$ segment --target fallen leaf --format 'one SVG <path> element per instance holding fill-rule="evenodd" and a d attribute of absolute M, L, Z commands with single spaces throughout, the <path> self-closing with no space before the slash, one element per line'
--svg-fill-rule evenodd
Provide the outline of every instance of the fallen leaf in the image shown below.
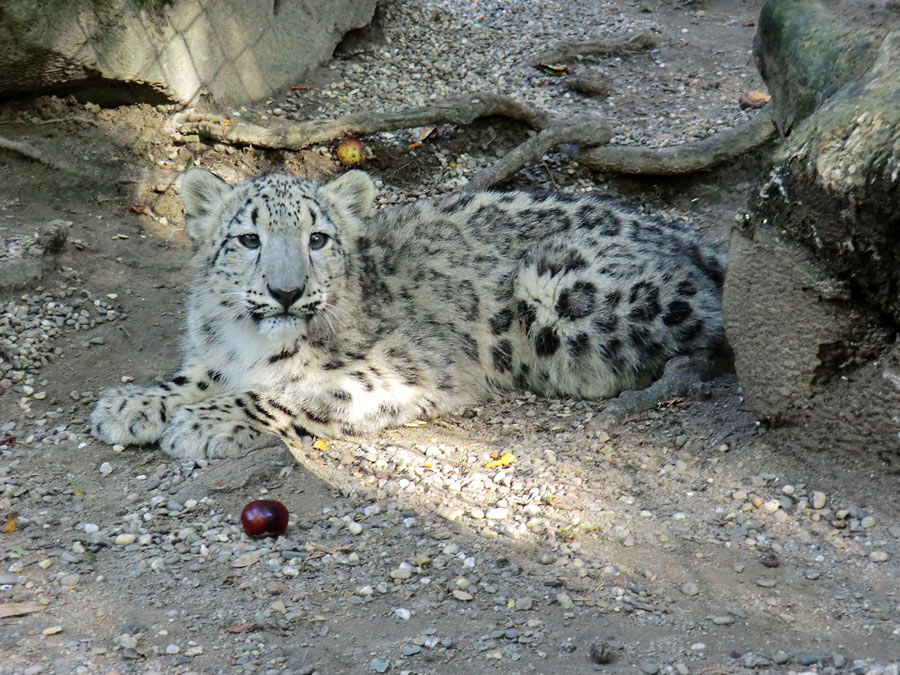
<path fill-rule="evenodd" d="M 129 239 L 129 236 L 124 234 L 116 234 L 111 238 L 114 239 L 120 239 L 125 240 Z"/>
<path fill-rule="evenodd" d="M 570 69 L 563 65 L 558 65 L 542 63 L 537 64 L 538 69 L 547 74 L 558 76 L 569 74 L 571 73 Z"/>
<path fill-rule="evenodd" d="M 413 142 L 415 143 L 411 143 L 408 145 L 408 149 L 416 149 L 421 147 L 424 145 L 420 142 Z"/>
<path fill-rule="evenodd" d="M 761 108 L 767 104 L 771 97 L 770 95 L 764 92 L 756 91 L 751 91 L 742 95 L 739 101 L 740 106 L 743 108 L 749 108 L 756 109 Z"/>
<path fill-rule="evenodd" d="M 313 444 L 314 448 L 323 452 L 328 450 L 328 445 L 326 439 L 317 439 Z"/>
<path fill-rule="evenodd" d="M 423 127 L 418 135 L 417 140 L 420 142 L 425 140 L 434 133 L 437 127 L 431 126 L 427 127 Z"/>
<path fill-rule="evenodd" d="M 511 465 L 515 460 L 515 455 L 511 453 L 506 453 L 498 459 L 490 462 L 484 466 L 489 469 L 503 467 Z"/>
<path fill-rule="evenodd" d="M 29 551 L 18 546 L 13 546 L 9 548 L 13 552 L 22 557 L 29 555 Z"/>
<path fill-rule="evenodd" d="M 289 88 L 293 91 L 305 91 L 309 90 L 309 86 L 292 86 Z"/>
<path fill-rule="evenodd" d="M 150 209 L 144 205 L 139 203 L 133 203 L 128 205 L 128 210 L 132 212 L 145 215 L 149 215 Z"/>
<path fill-rule="evenodd" d="M 223 626 L 222 630 L 233 633 L 251 632 L 261 630 L 265 628 L 262 624 L 256 623 L 250 624 L 232 624 Z"/>
<path fill-rule="evenodd" d="M 17 512 L 8 517 L 2 526 L 0 526 L 0 532 L 5 533 L 11 533 L 16 531 L 17 515 Z"/>
<path fill-rule="evenodd" d="M 48 605 L 44 605 L 28 603 L 14 602 L 8 603 L 0 604 L 0 618 L 20 616 L 43 611 L 47 609 Z"/>
<path fill-rule="evenodd" d="M 231 565 L 234 568 L 241 568 L 250 566 L 258 562 L 261 556 L 259 552 L 249 552 L 242 555 L 234 561 Z"/>

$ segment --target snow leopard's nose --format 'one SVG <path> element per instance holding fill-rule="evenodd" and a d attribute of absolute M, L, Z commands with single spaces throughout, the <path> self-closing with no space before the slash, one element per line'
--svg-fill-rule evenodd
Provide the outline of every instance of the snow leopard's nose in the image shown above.
<path fill-rule="evenodd" d="M 275 289 L 267 285 L 267 289 L 272 297 L 276 299 L 283 307 L 287 311 L 294 302 L 303 295 L 304 289 L 306 287 L 297 288 L 290 290 Z"/>

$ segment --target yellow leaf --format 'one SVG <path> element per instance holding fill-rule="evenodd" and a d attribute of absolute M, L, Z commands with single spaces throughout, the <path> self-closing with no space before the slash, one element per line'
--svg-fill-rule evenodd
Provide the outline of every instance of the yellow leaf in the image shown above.
<path fill-rule="evenodd" d="M 11 533 L 16 531 L 16 524 L 17 520 L 16 515 L 8 519 L 0 528 L 0 532 L 7 533 Z"/>
<path fill-rule="evenodd" d="M 6 603 L 0 604 L 0 618 L 18 616 L 42 611 L 48 608 L 44 605 L 16 602 Z"/>
<path fill-rule="evenodd" d="M 486 468 L 490 469 L 495 468 L 503 467 L 511 465 L 515 460 L 515 456 L 511 453 L 505 453 L 498 459 L 494 461 L 490 462 L 486 464 Z"/>
<path fill-rule="evenodd" d="M 314 448 L 321 451 L 327 451 L 328 448 L 326 439 L 317 439 L 313 444 Z"/>

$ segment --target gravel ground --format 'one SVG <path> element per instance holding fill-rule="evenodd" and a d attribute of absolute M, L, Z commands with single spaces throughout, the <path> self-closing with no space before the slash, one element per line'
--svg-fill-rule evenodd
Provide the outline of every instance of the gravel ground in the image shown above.
<path fill-rule="evenodd" d="M 98 390 L 121 380 L 147 382 L 169 370 L 177 350 L 188 253 L 166 190 L 141 195 L 158 217 L 126 214 L 127 199 L 113 188 L 45 190 L 59 175 L 25 162 L 0 168 L 0 266 L 49 270 L 45 222 L 64 216 L 70 246 L 38 283 L 23 289 L 0 288 L 0 616 L 0 673 L 510 673 L 843 673 L 900 674 L 900 522 L 895 459 L 804 454 L 772 441 L 744 405 L 738 384 L 726 376 L 694 399 L 670 401 L 611 430 L 597 426 L 598 403 L 543 400 L 519 393 L 428 425 L 406 427 L 366 441 L 263 447 L 242 460 L 174 463 L 156 450 L 102 446 L 88 437 L 85 423 Z M 314 78 L 312 88 L 240 113 L 250 117 L 336 115 L 361 108 L 388 109 L 479 89 L 502 90 L 561 115 L 603 104 L 621 142 L 662 145 L 690 140 L 748 117 L 736 104 L 741 92 L 762 87 L 748 61 L 756 4 L 715 2 L 701 10 L 664 4 L 447 2 L 385 2 L 375 29 L 343 44 L 342 58 Z M 472 130 L 441 128 L 417 150 L 407 149 L 417 132 L 382 134 L 365 140 L 378 154 L 372 164 L 384 205 L 454 188 L 501 151 L 488 125 Z M 72 154 L 121 153 L 130 138 L 141 161 L 174 168 L 192 161 L 238 175 L 268 167 L 254 151 L 173 143 L 162 135 L 169 109 L 101 111 L 53 99 L 8 115 L 4 123 L 71 112 L 95 116 L 116 142 L 71 131 L 60 135 Z M 613 78 L 613 95 L 600 101 L 567 92 L 559 81 L 522 64 L 529 55 L 561 39 L 603 38 L 647 29 L 660 34 L 658 52 L 575 64 Z M 694 183 L 631 184 L 625 200 L 676 217 L 690 216 L 720 242 L 747 186 L 737 170 Z M 515 177 L 515 186 L 607 191 L 624 184 L 587 173 L 562 152 Z M 291 527 L 278 538 L 250 539 L 238 525 L 242 505 L 260 496 L 282 500 L 291 512 Z M 287 165 L 314 175 L 332 154 L 323 146 Z"/>

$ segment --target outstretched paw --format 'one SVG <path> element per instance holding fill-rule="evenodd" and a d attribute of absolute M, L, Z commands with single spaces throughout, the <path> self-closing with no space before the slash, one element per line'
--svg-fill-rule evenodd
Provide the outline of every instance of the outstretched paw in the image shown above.
<path fill-rule="evenodd" d="M 183 406 L 177 410 L 159 442 L 161 449 L 170 456 L 181 459 L 193 459 L 239 457 L 248 453 L 260 434 L 241 421 L 230 419 L 220 419 L 212 412 L 198 410 L 198 406 Z"/>
<path fill-rule="evenodd" d="M 666 365 L 663 374 L 645 389 L 622 391 L 617 397 L 608 401 L 604 409 L 592 420 L 593 424 L 607 430 L 621 423 L 627 416 L 649 410 L 668 400 L 705 393 L 709 395 L 710 381 L 728 370 L 727 354 L 705 354 L 692 356 L 680 356 L 672 358 Z"/>
<path fill-rule="evenodd" d="M 93 435 L 101 441 L 111 444 L 145 444 L 154 443 L 159 439 L 166 427 L 168 421 L 166 408 L 165 393 L 153 387 L 147 388 L 134 385 L 126 385 L 107 390 L 101 395 L 91 416 L 91 430 Z"/>

